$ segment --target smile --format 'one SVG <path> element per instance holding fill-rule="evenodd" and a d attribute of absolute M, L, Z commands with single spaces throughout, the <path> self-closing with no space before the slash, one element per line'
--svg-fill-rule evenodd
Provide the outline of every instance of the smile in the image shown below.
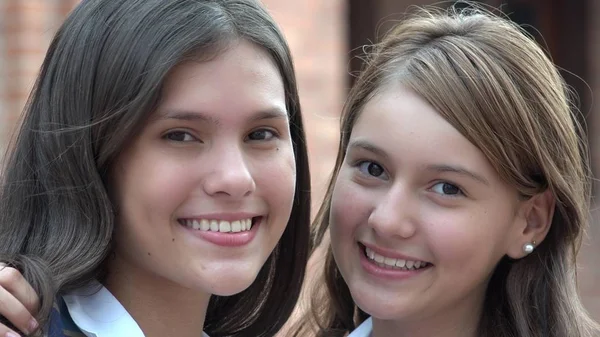
<path fill-rule="evenodd" d="M 420 269 L 425 268 L 430 265 L 428 262 L 422 261 L 418 261 L 399 259 L 388 257 L 383 256 L 376 253 L 371 249 L 367 247 L 364 247 L 364 251 L 367 258 L 372 262 L 383 268 L 403 270 L 409 271 L 410 270 L 416 270 Z"/>
<path fill-rule="evenodd" d="M 264 216 L 251 217 L 232 220 L 222 220 L 203 218 L 192 218 L 178 219 L 179 224 L 184 228 L 186 232 L 198 238 L 216 245 L 226 247 L 235 247 L 244 246 L 252 242 L 262 224 L 265 219 Z"/>
<path fill-rule="evenodd" d="M 179 222 L 186 227 L 196 230 L 205 231 L 219 232 L 226 233 L 230 232 L 235 233 L 239 232 L 250 231 L 252 227 L 253 218 L 247 218 L 243 219 L 231 221 L 210 219 L 180 219 Z"/>

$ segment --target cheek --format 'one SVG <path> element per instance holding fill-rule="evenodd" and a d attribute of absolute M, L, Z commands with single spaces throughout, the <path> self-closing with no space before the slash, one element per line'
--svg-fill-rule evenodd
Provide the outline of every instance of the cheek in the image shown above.
<path fill-rule="evenodd" d="M 193 180 L 193 165 L 180 165 L 176 164 L 172 161 L 162 159 L 153 161 L 139 161 L 126 166 L 119 167 L 119 171 L 115 182 L 118 190 L 119 207 L 122 214 L 131 211 L 155 213 L 173 213 L 177 205 L 181 204 L 189 195 L 194 185 Z"/>
<path fill-rule="evenodd" d="M 177 209 L 187 200 L 196 185 L 194 181 L 196 167 L 189 162 L 173 160 L 156 151 L 145 150 L 134 153 L 129 152 L 128 157 L 118 161 L 113 172 L 117 212 L 116 241 L 116 249 L 127 255 L 140 256 L 146 256 L 147 252 L 153 251 L 158 247 L 164 247 L 164 238 L 173 235 L 171 231 Z"/>
<path fill-rule="evenodd" d="M 358 228 L 361 224 L 366 224 L 370 213 L 372 201 L 368 192 L 361 189 L 359 185 L 350 180 L 348 172 L 342 169 L 336 181 L 331 200 L 330 219 L 330 228 L 332 236 L 337 238 L 346 235 L 352 235 Z"/>
<path fill-rule="evenodd" d="M 278 217 L 282 216 L 286 216 L 285 223 L 287 223 L 293 205 L 296 183 L 296 165 L 293 150 L 290 145 L 289 147 L 281 147 L 273 154 L 268 158 L 260 158 L 255 161 L 254 168 L 252 175 L 257 187 L 257 193 L 269 203 L 272 214 Z"/>
<path fill-rule="evenodd" d="M 457 268 L 462 273 L 478 273 L 489 270 L 496 264 L 503 254 L 499 248 L 502 238 L 503 220 L 494 220 L 484 209 L 465 209 L 460 211 L 454 210 L 441 213 L 430 210 L 424 228 L 429 245 L 435 256 L 442 266 Z"/>

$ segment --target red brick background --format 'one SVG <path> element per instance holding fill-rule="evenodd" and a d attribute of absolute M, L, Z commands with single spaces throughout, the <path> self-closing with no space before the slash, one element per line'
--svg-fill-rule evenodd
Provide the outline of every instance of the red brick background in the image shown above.
<path fill-rule="evenodd" d="M 54 32 L 60 23 L 77 1 L 73 0 L 0 0 L 0 138 L 0 153 L 4 153 L 4 147 L 9 136 L 12 131 L 25 102 L 43 59 L 45 51 Z"/>

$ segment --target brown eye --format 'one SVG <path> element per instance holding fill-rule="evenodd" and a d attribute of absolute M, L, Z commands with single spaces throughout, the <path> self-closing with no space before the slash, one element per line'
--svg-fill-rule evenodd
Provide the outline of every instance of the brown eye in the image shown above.
<path fill-rule="evenodd" d="M 174 131 L 167 133 L 164 137 L 165 139 L 178 142 L 185 142 L 194 141 L 197 139 L 196 138 L 187 132 L 183 131 Z"/>
<path fill-rule="evenodd" d="M 374 177 L 378 178 L 387 179 L 387 177 L 382 177 L 385 175 L 385 171 L 382 166 L 374 162 L 370 161 L 363 161 L 359 163 L 358 167 L 361 173 Z"/>
<path fill-rule="evenodd" d="M 248 139 L 252 141 L 266 141 L 270 140 L 275 137 L 275 135 L 273 131 L 266 129 L 262 129 L 251 132 L 248 136 Z"/>
<path fill-rule="evenodd" d="M 441 182 L 436 184 L 432 187 L 432 190 L 436 193 L 443 195 L 454 196 L 463 194 L 460 188 L 452 184 L 445 182 Z"/>

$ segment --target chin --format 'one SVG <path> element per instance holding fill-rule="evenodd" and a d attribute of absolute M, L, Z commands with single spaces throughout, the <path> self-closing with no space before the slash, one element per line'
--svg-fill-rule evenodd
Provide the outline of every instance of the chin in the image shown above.
<path fill-rule="evenodd" d="M 213 295 L 222 296 L 231 296 L 242 292 L 248 288 L 252 285 L 256 278 L 258 273 L 236 273 L 238 274 L 223 276 L 219 276 L 215 277 L 209 286 Z"/>
<path fill-rule="evenodd" d="M 410 315 L 409 311 L 410 306 L 402 303 L 393 303 L 394 299 L 394 294 L 388 294 L 388 296 L 379 296 L 376 294 L 370 294 L 366 292 L 352 292 L 352 296 L 356 304 L 362 311 L 375 318 L 382 320 L 399 320 Z"/>
<path fill-rule="evenodd" d="M 237 282 L 227 282 L 216 284 L 212 287 L 211 294 L 218 296 L 232 296 L 240 293 L 249 288 L 253 281 L 247 282 L 241 282 L 235 281 Z"/>
<path fill-rule="evenodd" d="M 389 310 L 380 306 L 376 305 L 361 305 L 357 304 L 359 308 L 370 316 L 379 320 L 389 321 L 390 320 L 401 320 L 405 315 L 401 314 L 394 310 Z"/>
<path fill-rule="evenodd" d="M 371 303 L 367 305 L 358 305 L 359 308 L 370 316 L 376 319 L 384 321 L 401 321 L 406 319 L 412 315 L 405 308 L 391 307 L 383 307 L 379 305 L 371 305 Z"/>

